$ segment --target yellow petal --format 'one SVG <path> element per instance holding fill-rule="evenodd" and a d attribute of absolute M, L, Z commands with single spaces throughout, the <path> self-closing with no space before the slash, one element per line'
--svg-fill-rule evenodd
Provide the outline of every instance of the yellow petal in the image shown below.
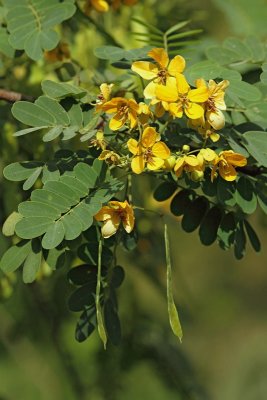
<path fill-rule="evenodd" d="M 210 134 L 210 139 L 213 141 L 211 142 L 216 142 L 220 139 L 220 135 L 218 133 L 214 132 Z"/>
<path fill-rule="evenodd" d="M 137 114 L 136 112 L 131 110 L 131 111 L 128 112 L 128 116 L 130 121 L 130 128 L 132 129 L 136 126 L 137 122 Z"/>
<path fill-rule="evenodd" d="M 190 166 L 195 167 L 199 165 L 199 161 L 196 156 L 192 155 L 189 155 L 184 157 L 185 161 L 185 163 L 189 165 Z"/>
<path fill-rule="evenodd" d="M 154 99 L 152 98 L 156 97 L 155 88 L 156 90 L 156 84 L 154 82 L 150 82 L 146 87 L 144 90 L 144 97 L 147 99 Z"/>
<path fill-rule="evenodd" d="M 197 88 L 204 87 L 206 88 L 207 86 L 205 80 L 202 78 L 198 79 L 195 81 L 195 84 Z"/>
<path fill-rule="evenodd" d="M 162 103 L 161 102 L 157 102 L 159 103 L 156 103 L 155 110 L 155 115 L 157 118 L 161 118 L 164 114 L 165 112 L 165 108 L 164 108 Z"/>
<path fill-rule="evenodd" d="M 98 158 L 100 160 L 105 160 L 107 155 L 111 153 L 110 152 L 109 150 L 105 150 L 103 151 L 102 151 Z"/>
<path fill-rule="evenodd" d="M 104 0 L 91 0 L 92 4 L 92 5 L 97 11 L 102 12 L 107 12 L 109 10 L 109 6 L 107 2 Z"/>
<path fill-rule="evenodd" d="M 121 114 L 117 113 L 110 121 L 109 124 L 109 128 L 114 131 L 119 129 L 123 126 L 126 121 L 126 119 L 124 116 L 122 119 Z"/>
<path fill-rule="evenodd" d="M 101 210 L 93 217 L 98 221 L 103 221 L 112 217 L 114 212 L 109 206 L 105 206 L 101 208 Z"/>
<path fill-rule="evenodd" d="M 122 221 L 123 225 L 124 228 L 127 233 L 129 233 L 133 230 L 134 226 L 135 220 L 134 214 L 132 206 L 130 206 L 127 202 L 126 213 L 126 214 Z"/>
<path fill-rule="evenodd" d="M 219 164 L 219 173 L 221 177 L 227 181 L 233 181 L 236 179 L 237 175 L 237 173 L 235 169 L 231 164 L 228 164 L 221 162 Z"/>
<path fill-rule="evenodd" d="M 121 97 L 117 97 L 107 102 L 102 105 L 102 110 L 108 113 L 113 113 L 117 112 L 118 108 L 122 105 L 127 105 L 127 100 Z"/>
<path fill-rule="evenodd" d="M 145 163 L 142 155 L 138 155 L 134 157 L 133 158 L 131 164 L 132 171 L 137 174 L 138 174 L 142 173 L 145 167 Z"/>
<path fill-rule="evenodd" d="M 185 157 L 183 157 L 179 158 L 176 162 L 175 167 L 174 165 L 174 170 L 175 172 L 179 170 L 184 166 L 185 162 Z"/>
<path fill-rule="evenodd" d="M 136 111 L 137 112 L 139 108 L 139 106 L 137 102 L 133 99 L 129 99 L 128 101 L 128 105 L 129 107 L 132 111 Z"/>
<path fill-rule="evenodd" d="M 113 218 L 109 219 L 104 222 L 104 224 L 101 229 L 102 236 L 105 238 L 109 238 L 110 237 L 116 233 L 119 227 L 121 221 L 118 215 L 114 214 Z"/>
<path fill-rule="evenodd" d="M 155 65 L 155 64 L 149 62 L 143 61 L 138 61 L 133 63 L 131 69 L 139 75 L 144 79 L 149 80 L 154 79 L 157 77 L 158 69 Z"/>
<path fill-rule="evenodd" d="M 155 93 L 157 98 L 163 101 L 169 102 L 173 102 L 177 101 L 178 97 L 178 93 L 176 83 L 176 79 L 174 78 L 168 78 L 167 80 L 167 84 L 165 85 L 156 85 Z"/>
<path fill-rule="evenodd" d="M 155 60 L 162 68 L 166 68 L 169 62 L 169 58 L 166 52 L 163 48 L 155 48 L 148 52 L 148 56 L 149 56 Z"/>
<path fill-rule="evenodd" d="M 185 60 L 182 56 L 178 55 L 171 60 L 169 65 L 168 67 L 168 71 L 170 75 L 175 76 L 176 76 L 177 73 L 181 73 L 184 71 L 186 63 L 185 64 Z"/>
<path fill-rule="evenodd" d="M 150 170 L 157 170 L 161 168 L 164 164 L 164 160 L 160 159 L 162 158 L 153 157 L 152 158 L 147 164 L 147 168 Z"/>
<path fill-rule="evenodd" d="M 200 154 L 202 155 L 205 160 L 206 161 L 210 162 L 216 159 L 217 155 L 214 150 L 213 150 L 209 148 L 205 148 L 207 149 L 202 149 L 200 150 Z"/>
<path fill-rule="evenodd" d="M 228 161 L 226 162 L 229 163 L 233 165 L 241 167 L 246 165 L 247 164 L 247 160 L 243 155 L 236 153 L 235 153 L 231 151 L 224 151 L 223 153 L 224 158 Z"/>
<path fill-rule="evenodd" d="M 222 112 L 219 109 L 215 111 L 217 112 L 208 111 L 206 114 L 206 116 L 207 120 L 212 127 L 217 130 L 219 130 L 223 128 L 225 124 L 225 118 Z"/>
<path fill-rule="evenodd" d="M 141 143 L 143 147 L 148 148 L 153 146 L 156 141 L 157 137 L 157 133 L 155 129 L 156 128 L 150 127 L 146 127 L 142 135 Z"/>
<path fill-rule="evenodd" d="M 209 97 L 209 92 L 207 88 L 205 87 L 201 87 L 197 89 L 193 89 L 189 91 L 188 95 L 188 99 L 193 102 L 197 102 L 202 103 L 206 101 Z"/>
<path fill-rule="evenodd" d="M 176 78 L 177 82 L 177 86 L 179 94 L 187 94 L 190 88 L 189 84 L 187 82 L 185 76 L 181 74 L 177 74 Z"/>
<path fill-rule="evenodd" d="M 177 117 L 177 118 L 181 118 L 183 115 L 183 110 L 182 106 L 180 102 L 176 103 L 173 103 L 169 104 L 169 111 L 171 115 Z"/>
<path fill-rule="evenodd" d="M 204 113 L 204 111 L 203 107 L 198 104 L 194 103 L 190 103 L 188 107 L 186 108 L 185 109 L 185 114 L 189 117 L 187 118 L 193 119 L 197 119 L 202 117 Z"/>
<path fill-rule="evenodd" d="M 153 155 L 159 158 L 164 160 L 168 158 L 170 155 L 170 151 L 166 144 L 162 142 L 156 142 L 152 148 L 152 151 Z"/>
<path fill-rule="evenodd" d="M 106 101 L 110 98 L 110 96 L 112 88 L 115 85 L 111 84 L 104 83 L 100 85 L 100 89 L 101 93 Z"/>
<path fill-rule="evenodd" d="M 127 141 L 127 145 L 130 152 L 134 155 L 138 154 L 139 148 L 138 142 L 134 139 L 132 138 Z"/>

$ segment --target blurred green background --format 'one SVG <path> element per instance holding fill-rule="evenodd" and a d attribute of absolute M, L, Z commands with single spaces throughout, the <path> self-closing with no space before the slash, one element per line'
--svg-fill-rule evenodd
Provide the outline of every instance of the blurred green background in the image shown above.
<path fill-rule="evenodd" d="M 11 283 L 14 293 L 0 304 L 0 400 L 143 400 L 147 399 L 160 400 L 265 400 L 267 396 L 267 317 L 267 252 L 265 244 L 267 219 L 259 209 L 252 221 L 259 233 L 263 249 L 259 256 L 249 249 L 244 260 L 236 262 L 231 252 L 224 252 L 215 245 L 205 248 L 200 244 L 197 234 L 182 233 L 179 221 L 168 214 L 168 204 L 155 204 L 150 193 L 157 182 L 138 177 L 133 182 L 136 192 L 134 199 L 136 204 L 158 208 L 165 213 L 170 227 L 173 264 L 173 279 L 175 299 L 179 309 L 185 337 L 181 346 L 172 334 L 168 323 L 165 290 L 165 266 L 162 222 L 148 214 L 138 213 L 137 221 L 140 238 L 137 249 L 131 253 L 121 252 L 119 259 L 126 272 L 126 280 L 119 291 L 119 299 L 123 336 L 123 343 L 117 348 L 110 346 L 105 352 L 96 333 L 81 345 L 73 339 L 77 316 L 67 310 L 67 298 L 73 289 L 66 279 L 67 266 L 36 283 L 27 286 L 21 283 L 20 273 Z M 109 29 L 118 42 L 129 48 L 137 45 L 130 31 L 129 19 L 133 15 L 143 18 L 165 30 L 181 20 L 190 19 L 192 28 L 203 28 L 202 47 L 213 41 L 220 41 L 231 34 L 242 38 L 251 33 L 267 40 L 267 0 L 227 0 L 164 0 L 141 0 L 135 8 L 124 8 L 119 12 L 93 17 Z M 38 135 L 20 139 L 11 137 L 17 126 L 10 114 L 10 105 L 1 101 L 0 114 L 0 171 L 11 161 L 46 158 L 52 149 L 38 140 Z M 4 58 L 0 73 L 1 86 L 29 94 L 40 94 L 40 81 L 44 78 L 56 79 L 58 66 L 45 61 L 33 63 L 22 56 L 13 62 Z M 84 85 L 89 86 L 98 65 L 93 53 L 94 47 L 105 43 L 91 23 L 79 25 L 74 19 L 63 27 L 64 38 L 69 44 L 72 57 L 82 66 L 81 77 Z M 3 180 L 1 172 L 0 181 L 0 224 L 24 197 L 18 185 Z M 0 255 L 8 245 L 8 241 L 0 235 Z M 2 280 L 2 293 L 9 290 L 9 283 Z M 112 68 L 107 74 L 117 73 Z"/>

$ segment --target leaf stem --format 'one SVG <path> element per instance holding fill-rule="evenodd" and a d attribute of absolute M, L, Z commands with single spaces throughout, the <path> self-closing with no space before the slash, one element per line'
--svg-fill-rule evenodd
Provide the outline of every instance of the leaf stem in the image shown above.
<path fill-rule="evenodd" d="M 104 349 L 106 349 L 107 339 L 106 333 L 103 320 L 101 306 L 100 302 L 101 282 L 101 273 L 102 253 L 102 249 L 103 245 L 101 237 L 99 241 L 98 254 L 98 268 L 97 277 L 96 296 L 96 300 L 95 298 L 96 306 L 96 314 L 97 318 L 98 332 L 104 346 Z"/>

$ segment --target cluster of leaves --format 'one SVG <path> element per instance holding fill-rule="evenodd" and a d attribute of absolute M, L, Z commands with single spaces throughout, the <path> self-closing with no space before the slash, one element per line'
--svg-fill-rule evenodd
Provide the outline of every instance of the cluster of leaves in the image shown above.
<path fill-rule="evenodd" d="M 2 14 L 4 14 L 4 20 L 5 26 L 1 27 L 0 44 L 0 48 L 3 53 L 9 57 L 13 57 L 15 50 L 23 50 L 31 59 L 36 60 L 41 59 L 44 50 L 51 50 L 55 48 L 60 40 L 60 35 L 55 31 L 55 26 L 72 17 L 76 10 L 75 4 L 75 0 L 63 0 L 65 1 L 48 0 L 44 1 L 40 0 L 22 0 L 19 2 L 12 0 L 3 0 Z"/>

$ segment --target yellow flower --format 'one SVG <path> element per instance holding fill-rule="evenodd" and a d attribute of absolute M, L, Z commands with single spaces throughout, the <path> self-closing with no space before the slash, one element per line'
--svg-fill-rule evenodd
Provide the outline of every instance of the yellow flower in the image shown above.
<path fill-rule="evenodd" d="M 103 131 L 97 131 L 95 138 L 91 139 L 89 143 L 89 147 L 96 147 L 98 151 L 100 149 L 105 150 L 107 144 L 104 138 L 104 134 Z"/>
<path fill-rule="evenodd" d="M 215 129 L 218 130 L 223 128 L 225 124 L 225 118 L 221 110 L 226 110 L 226 106 L 224 100 L 225 90 L 229 85 L 229 81 L 224 80 L 217 84 L 214 80 L 209 80 L 208 86 L 203 79 L 197 79 L 196 84 L 197 88 L 207 87 L 209 95 L 205 103 L 205 117 L 210 125 Z"/>
<path fill-rule="evenodd" d="M 94 9 L 99 12 L 107 12 L 109 9 L 109 5 L 107 1 L 103 0 L 87 0 L 86 5 L 85 3 L 84 10 L 85 14 L 89 15 L 92 9 Z"/>
<path fill-rule="evenodd" d="M 166 144 L 158 140 L 159 136 L 154 128 L 148 126 L 144 131 L 142 135 L 141 139 L 139 143 L 134 139 L 129 139 L 127 143 L 129 150 L 134 156 L 131 163 L 131 167 L 133 171 L 137 174 L 142 173 L 146 166 L 150 170 L 157 170 L 164 166 L 164 162 L 170 155 L 170 151 Z"/>
<path fill-rule="evenodd" d="M 115 131 L 119 129 L 128 122 L 130 123 L 130 127 L 131 129 L 135 127 L 137 123 L 137 119 L 138 105 L 134 99 L 127 99 L 120 97 L 116 97 L 102 105 L 102 110 L 108 113 L 115 114 L 111 119 L 109 125 L 110 129 Z"/>
<path fill-rule="evenodd" d="M 144 91 L 145 98 L 149 99 L 154 97 L 155 87 L 156 84 L 160 84 L 165 85 L 168 77 L 171 76 L 175 76 L 178 74 L 183 72 L 185 68 L 185 61 L 183 57 L 179 55 L 175 56 L 170 62 L 167 52 L 162 48 L 153 48 L 148 54 L 151 58 L 155 60 L 157 64 L 145 61 L 137 61 L 132 64 L 132 70 L 142 77 L 144 79 L 149 80 L 153 80 L 147 86 Z"/>
<path fill-rule="evenodd" d="M 211 175 L 211 179 L 213 182 L 217 168 L 219 168 L 219 173 L 222 178 L 227 181 L 233 181 L 235 180 L 237 176 L 237 171 L 236 173 L 235 167 L 242 167 L 246 165 L 247 164 L 247 160 L 243 155 L 236 153 L 231 150 L 227 150 L 219 153 L 219 154 L 214 161 L 214 164 Z"/>
<path fill-rule="evenodd" d="M 121 223 L 122 223 L 123 227 L 128 234 L 133 230 L 135 220 L 133 208 L 126 200 L 124 202 L 114 201 L 110 201 L 107 206 L 103 206 L 99 212 L 95 216 L 96 221 L 103 221 L 104 223 L 101 230 L 103 238 L 108 238 L 116 233 Z"/>
<path fill-rule="evenodd" d="M 102 108 L 103 104 L 104 104 L 110 100 L 110 99 L 112 88 L 115 85 L 111 84 L 104 83 L 100 85 L 100 92 L 98 96 L 97 95 L 96 106 L 96 111 L 99 112 L 103 109 Z"/>
<path fill-rule="evenodd" d="M 195 155 L 184 155 L 178 159 L 174 167 L 174 170 L 177 177 L 179 177 L 182 175 L 183 171 L 187 172 L 191 172 L 195 170 L 202 170 L 201 167 L 200 163 L 198 159 Z"/>
<path fill-rule="evenodd" d="M 112 165 L 118 165 L 120 162 L 120 156 L 116 153 L 114 151 L 108 150 L 103 150 L 99 156 L 98 159 L 102 161 L 102 160 L 106 162 L 107 164 Z"/>
<path fill-rule="evenodd" d="M 52 50 L 44 52 L 44 55 L 47 61 L 52 62 L 54 62 L 68 60 L 72 57 L 71 56 L 68 44 L 64 42 L 60 42 L 57 46 L 57 47 Z"/>
<path fill-rule="evenodd" d="M 155 92 L 158 100 L 169 103 L 168 111 L 175 117 L 181 118 L 184 112 L 189 119 L 197 119 L 202 117 L 204 113 L 204 109 L 201 105 L 195 103 L 201 103 L 205 102 L 208 98 L 208 91 L 206 87 L 202 87 L 195 89 L 191 89 L 185 78 L 182 74 L 178 74 L 175 79 L 171 77 L 167 79 L 166 86 L 162 85 L 157 85 Z"/>
<path fill-rule="evenodd" d="M 209 148 L 202 148 L 197 155 L 197 157 L 201 166 L 205 164 L 205 163 L 209 164 L 213 162 L 217 157 L 217 155 L 214 150 L 213 150 Z"/>

